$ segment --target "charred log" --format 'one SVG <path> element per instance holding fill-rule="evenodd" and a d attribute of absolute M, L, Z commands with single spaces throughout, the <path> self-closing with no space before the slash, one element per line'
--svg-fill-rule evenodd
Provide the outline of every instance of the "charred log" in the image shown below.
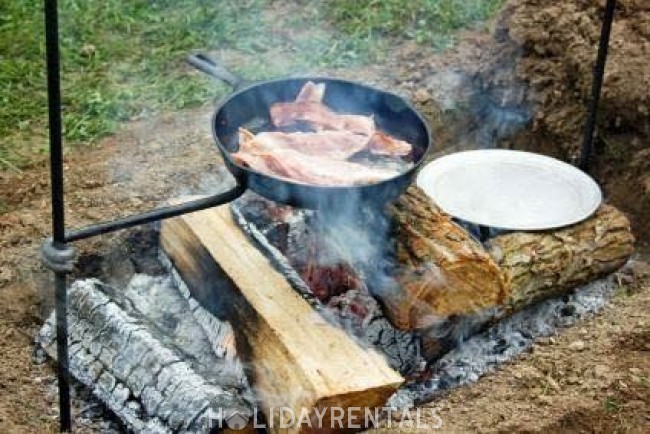
<path fill-rule="evenodd" d="M 200 307 L 184 298 L 168 279 L 136 275 L 127 287 L 118 290 L 93 279 L 76 281 L 69 290 L 69 311 L 70 373 L 88 387 L 134 432 L 210 432 L 210 426 L 217 426 L 219 416 L 236 413 L 249 420 L 253 413 L 250 403 L 239 392 L 246 386 L 243 374 L 228 354 L 216 355 L 204 330 L 208 327 L 213 338 L 230 334 L 228 324 L 212 322 L 201 325 L 194 315 Z M 37 342 L 51 358 L 56 358 L 55 320 L 53 313 L 39 333 Z"/>

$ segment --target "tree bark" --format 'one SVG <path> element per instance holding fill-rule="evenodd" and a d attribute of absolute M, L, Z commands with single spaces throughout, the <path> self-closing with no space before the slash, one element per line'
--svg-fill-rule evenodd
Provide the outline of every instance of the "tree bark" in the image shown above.
<path fill-rule="evenodd" d="M 387 316 L 398 329 L 425 329 L 448 322 L 456 317 L 473 317 L 481 321 L 494 316 L 495 312 L 501 317 L 543 299 L 559 295 L 614 271 L 623 265 L 632 253 L 634 240 L 628 219 L 614 207 L 603 204 L 592 217 L 578 224 L 558 230 L 539 232 L 515 232 L 491 238 L 485 248 L 445 214 L 418 187 L 412 187 L 388 210 L 393 224 L 393 235 L 397 264 L 393 273 L 396 285 L 392 291 L 379 291 L 377 295 L 382 300 Z"/>
<path fill-rule="evenodd" d="M 464 229 L 452 221 L 450 216 L 444 213 L 418 187 L 411 187 L 389 209 L 389 215 L 392 220 L 392 237 L 396 259 L 394 268 L 391 272 L 395 285 L 394 289 L 377 291 L 377 295 L 382 301 L 387 315 L 396 327 L 403 330 L 426 328 L 454 316 L 472 314 L 503 303 L 508 294 L 500 269 L 488 252 Z"/>
<path fill-rule="evenodd" d="M 623 213 L 609 205 L 602 205 L 592 217 L 578 224 L 554 231 L 538 232 L 515 232 L 498 236 L 489 240 L 488 250 L 501 269 L 510 294 L 503 303 L 504 315 L 546 298 L 553 297 L 615 271 L 626 263 L 633 251 L 634 240 L 629 221 Z"/>

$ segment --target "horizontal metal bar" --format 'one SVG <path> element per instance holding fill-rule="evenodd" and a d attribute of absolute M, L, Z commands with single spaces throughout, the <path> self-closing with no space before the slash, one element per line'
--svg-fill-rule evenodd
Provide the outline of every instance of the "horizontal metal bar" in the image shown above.
<path fill-rule="evenodd" d="M 236 187 L 226 192 L 184 203 L 160 208 L 139 214 L 116 220 L 91 225 L 65 233 L 65 242 L 73 242 L 131 227 L 165 219 L 209 208 L 226 203 L 231 202 L 243 194 L 247 188 L 245 183 L 238 183 Z"/>

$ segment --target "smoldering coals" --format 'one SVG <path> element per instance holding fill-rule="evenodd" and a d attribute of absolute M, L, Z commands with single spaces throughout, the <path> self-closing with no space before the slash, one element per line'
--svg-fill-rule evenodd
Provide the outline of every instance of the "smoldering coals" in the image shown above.
<path fill-rule="evenodd" d="M 331 299 L 341 313 L 348 312 L 351 320 L 368 318 L 366 302 L 359 302 L 346 293 L 370 294 L 383 303 L 399 300 L 411 305 L 423 304 L 420 300 L 405 300 L 409 295 L 408 291 L 404 291 L 400 282 L 410 273 L 413 281 L 424 282 L 433 289 L 445 287 L 445 275 L 433 261 L 422 264 L 414 270 L 400 263 L 397 257 L 397 243 L 393 220 L 386 210 L 384 202 L 370 203 L 349 193 L 343 196 L 341 201 L 316 210 L 299 210 L 273 203 L 255 194 L 248 193 L 233 204 L 234 214 L 240 225 L 255 238 L 272 257 L 279 257 L 280 269 L 296 271 L 298 275 L 290 279 L 303 296 L 314 297 L 322 303 L 329 304 Z M 453 339 L 468 335 L 465 330 L 474 330 L 473 320 L 453 322 L 453 328 L 448 320 L 423 306 L 419 324 L 425 325 L 443 336 L 448 330 Z M 356 331 L 363 331 L 363 327 L 357 324 Z M 467 323 L 466 328 L 460 323 Z"/>
<path fill-rule="evenodd" d="M 430 401 L 448 390 L 475 382 L 483 375 L 530 348 L 537 338 L 550 336 L 560 328 L 568 327 L 589 316 L 600 311 L 614 294 L 617 286 L 613 277 L 609 277 L 592 282 L 579 288 L 570 295 L 543 301 L 502 320 L 484 332 L 473 336 L 440 358 L 432 367 L 432 377 L 427 381 L 413 384 L 397 392 L 390 400 L 390 404 L 398 408 L 408 407 Z"/>
<path fill-rule="evenodd" d="M 238 225 L 249 235 L 294 288 L 316 310 L 315 314 L 340 327 L 354 340 L 363 347 L 373 346 L 385 355 L 390 366 L 403 373 L 412 373 L 424 368 L 425 363 L 421 356 L 418 338 L 414 332 L 396 330 L 387 319 L 375 297 L 371 296 L 365 282 L 356 270 L 350 267 L 339 274 L 341 279 L 353 279 L 345 285 L 353 287 L 344 292 L 329 293 L 328 287 L 323 294 L 316 294 L 312 282 L 305 282 L 305 269 L 311 267 L 327 273 L 334 270 L 342 261 L 342 257 L 352 260 L 359 256 L 367 259 L 372 247 L 366 241 L 362 254 L 357 256 L 347 251 L 348 246 L 343 246 L 343 254 L 339 245 L 334 253 L 327 250 L 333 248 L 321 239 L 321 234 L 315 231 L 314 211 L 300 210 L 276 204 L 253 193 L 249 192 L 233 203 L 232 210 Z M 320 259 L 312 257 L 315 249 L 322 253 Z"/>
<path fill-rule="evenodd" d="M 432 288 L 441 288 L 445 286 L 445 275 L 435 262 L 429 261 L 412 268 L 399 262 L 395 223 L 386 208 L 386 204 L 369 204 L 359 201 L 341 203 L 337 208 L 317 211 L 314 216 L 314 230 L 320 234 L 321 252 L 316 258 L 320 265 L 325 267 L 340 263 L 349 264 L 365 287 L 372 295 L 384 302 L 392 300 L 403 300 L 410 295 L 403 287 L 403 282 L 407 279 L 420 282 Z M 429 309 L 422 309 L 422 314 L 419 319 L 429 327 L 446 324 L 446 318 L 439 317 Z M 411 304 L 416 305 L 423 302 L 413 299 Z"/>

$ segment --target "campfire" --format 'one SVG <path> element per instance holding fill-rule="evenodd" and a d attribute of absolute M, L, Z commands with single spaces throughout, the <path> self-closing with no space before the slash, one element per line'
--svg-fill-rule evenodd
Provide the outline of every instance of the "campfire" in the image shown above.
<path fill-rule="evenodd" d="M 303 408 L 406 408 L 431 399 L 447 389 L 475 381 L 480 375 L 529 347 L 534 340 L 599 309 L 615 288 L 612 278 L 597 280 L 621 266 L 630 254 L 632 241 L 627 220 L 615 209 L 604 205 L 592 218 L 576 226 L 549 233 L 512 233 L 493 237 L 482 245 L 440 210 L 419 190 L 414 187 L 379 215 L 360 220 L 281 205 L 250 193 L 231 204 L 163 222 L 160 234 L 159 260 L 166 272 L 157 278 L 136 274 L 126 288 L 115 288 L 92 279 L 75 282 L 70 293 L 71 369 L 76 378 L 88 386 L 131 428 L 139 431 L 152 427 L 200 430 L 211 424 L 226 424 L 229 416 L 240 415 L 247 424 L 261 424 L 273 431 L 283 420 L 277 408 L 290 408 L 297 416 Z M 38 338 L 45 350 L 54 355 L 54 324 L 50 319 Z M 367 241 L 381 232 L 386 234 L 382 243 Z M 587 286 L 570 296 L 576 286 Z"/>
<path fill-rule="evenodd" d="M 217 107 L 212 125 L 216 144 L 237 184 L 231 191 L 183 201 L 139 215 L 66 233 L 63 220 L 62 146 L 58 68 L 56 5 L 47 8 L 53 193 L 53 238 L 43 245 L 44 262 L 56 272 L 57 306 L 37 338 L 39 349 L 58 360 L 62 429 L 70 425 L 68 373 L 94 392 L 129 429 L 138 432 L 209 432 L 214 429 L 253 430 L 261 425 L 270 432 L 355 432 L 380 422 L 382 417 L 366 418 L 380 409 L 401 410 L 432 399 L 441 392 L 469 382 L 530 346 L 534 340 L 599 309 L 615 288 L 611 275 L 628 261 L 634 241 L 627 218 L 615 208 L 602 204 L 590 217 L 553 230 L 496 233 L 485 227 L 478 239 L 465 223 L 443 211 L 431 197 L 412 182 L 419 168 L 426 163 L 433 139 L 421 115 L 398 95 L 341 79 L 287 78 L 240 87 L 243 81 L 203 56 L 191 56 L 189 62 L 238 89 Z M 66 243 L 158 220 L 156 260 L 165 271 L 154 277 L 135 272 L 123 289 L 95 279 L 77 280 L 67 290 L 66 277 L 72 270 L 73 251 Z M 588 161 L 596 103 L 587 130 L 583 164 Z M 603 56 L 596 71 L 602 79 Z"/>

